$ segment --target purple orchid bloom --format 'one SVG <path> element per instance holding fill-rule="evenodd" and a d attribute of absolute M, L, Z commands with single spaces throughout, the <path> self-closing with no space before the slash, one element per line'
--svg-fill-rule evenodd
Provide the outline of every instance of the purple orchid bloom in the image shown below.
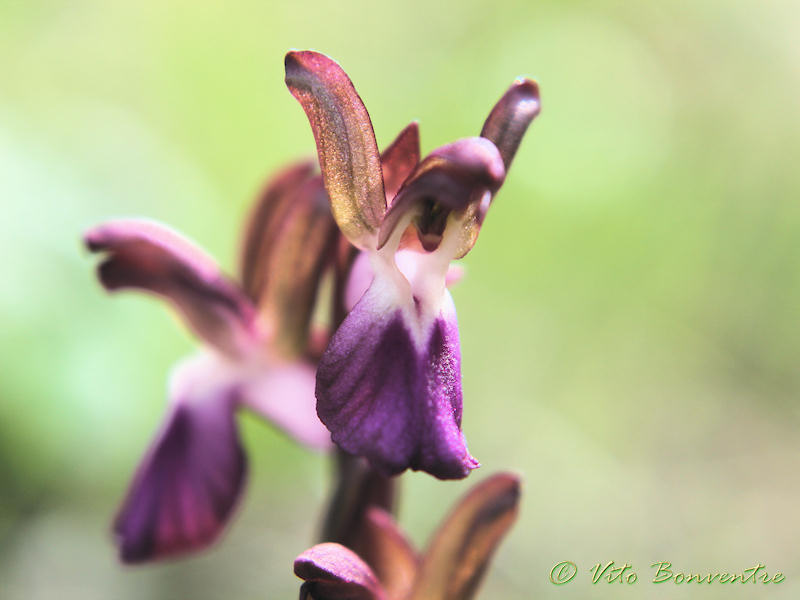
<path fill-rule="evenodd" d="M 171 375 L 169 388 L 170 406 L 162 427 L 139 466 L 113 527 L 124 562 L 155 560 L 203 548 L 215 540 L 233 512 L 245 481 L 246 463 L 233 413 L 240 407 L 253 410 L 303 444 L 320 451 L 332 448 L 330 434 L 317 418 L 314 395 L 316 362 L 330 339 L 329 327 L 310 325 L 317 305 L 328 306 L 331 322 L 339 323 L 373 278 L 368 263 L 357 257 L 357 251 L 342 237 L 332 217 L 323 183 L 312 162 L 302 162 L 280 172 L 265 188 L 253 210 L 243 236 L 239 285 L 223 275 L 212 259 L 181 235 L 156 222 L 128 219 L 107 222 L 86 232 L 85 243 L 91 251 L 106 253 L 98 269 L 99 280 L 109 292 L 132 287 L 163 297 L 175 307 L 188 326 L 205 344 L 199 354 L 178 364 Z M 402 131 L 382 155 L 385 180 L 390 183 L 408 175 L 408 152 L 417 138 L 415 123 Z M 320 281 L 332 271 L 335 286 L 326 295 Z M 460 271 L 450 269 L 448 284 L 460 278 Z"/>
<path fill-rule="evenodd" d="M 312 164 L 308 162 L 286 169 L 266 187 L 257 204 L 244 237 L 240 286 L 226 277 L 211 258 L 179 234 L 155 222 L 129 219 L 106 222 L 85 233 L 85 243 L 91 251 L 105 254 L 97 270 L 100 281 L 109 292 L 131 287 L 161 296 L 173 305 L 191 330 L 205 343 L 199 354 L 180 363 L 171 374 L 169 388 L 170 404 L 163 424 L 139 466 L 113 525 L 122 561 L 139 562 L 171 556 L 204 547 L 216 539 L 234 509 L 246 479 L 246 461 L 234 416 L 237 407 L 247 408 L 264 417 L 303 444 L 322 451 L 331 447 L 330 435 L 314 413 L 315 358 L 310 322 L 322 275 L 332 267 L 341 238 L 329 211 L 327 198 Z"/>
<path fill-rule="evenodd" d="M 295 575 L 306 581 L 301 585 L 300 600 L 468 600 L 474 597 L 493 553 L 516 519 L 519 505 L 520 487 L 518 477 L 502 473 L 484 480 L 460 500 L 432 538 L 425 552 L 418 555 L 389 514 L 377 507 L 369 509 L 364 530 L 355 548 L 351 549 L 336 543 L 319 544 L 302 553 L 294 562 Z"/>
<path fill-rule="evenodd" d="M 473 247 L 490 203 L 503 182 L 524 133 L 540 108 L 537 83 L 529 79 L 518 79 L 493 108 L 479 137 L 462 139 L 436 149 L 421 161 L 417 131 L 404 147 L 401 169 L 388 168 L 378 151 L 369 115 L 349 78 L 337 63 L 320 53 L 305 51 L 286 54 L 286 84 L 305 110 L 316 141 L 321 172 L 334 217 L 343 235 L 361 251 L 371 282 L 334 335 L 318 366 L 316 389 L 317 413 L 337 444 L 347 452 L 366 457 L 377 470 L 391 476 L 408 468 L 426 471 L 441 479 L 461 479 L 479 464 L 469 453 L 461 428 L 462 402 L 459 337 L 454 303 L 445 285 L 451 260 L 463 257 Z"/>

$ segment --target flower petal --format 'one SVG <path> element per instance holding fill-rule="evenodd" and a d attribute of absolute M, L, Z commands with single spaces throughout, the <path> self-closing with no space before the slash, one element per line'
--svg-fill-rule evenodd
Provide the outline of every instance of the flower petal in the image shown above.
<path fill-rule="evenodd" d="M 264 280 L 269 274 L 266 264 L 274 251 L 275 241 L 290 209 L 296 199 L 298 190 L 303 184 L 314 176 L 314 163 L 310 160 L 296 163 L 282 170 L 268 181 L 253 207 L 245 226 L 240 262 L 241 281 L 243 289 L 254 303 L 258 304 L 264 285 Z"/>
<path fill-rule="evenodd" d="M 98 277 L 105 288 L 110 291 L 126 288 L 140 288 L 165 297 L 173 303 L 193 331 L 203 339 L 227 354 L 240 355 L 247 351 L 257 339 L 254 307 L 239 288 L 222 274 L 214 261 L 193 244 L 172 230 L 155 222 L 129 219 L 107 222 L 88 231 L 83 238 L 90 251 L 108 253 L 98 267 Z"/>
<path fill-rule="evenodd" d="M 318 176 L 304 183 L 297 192 L 295 201 L 289 210 L 280 230 L 275 233 L 275 239 L 272 253 L 262 266 L 267 274 L 259 306 L 262 321 L 274 349 L 288 357 L 297 357 L 304 353 L 308 345 L 309 329 L 323 275 L 333 264 L 341 235 L 337 226 L 331 215 L 326 193 Z"/>
<path fill-rule="evenodd" d="M 387 201 L 390 204 L 404 182 L 413 172 L 420 160 L 420 148 L 418 123 L 416 121 L 409 124 L 383 152 L 381 156 L 382 171 Z"/>
<path fill-rule="evenodd" d="M 158 559 L 200 549 L 214 541 L 231 515 L 243 488 L 246 472 L 246 459 L 242 449 L 234 419 L 236 388 L 215 380 L 217 367 L 211 355 L 203 355 L 183 363 L 175 370 L 171 380 L 172 402 L 163 426 L 138 468 L 127 495 L 115 520 L 114 528 L 121 558 L 124 562 L 134 563 Z"/>
<path fill-rule="evenodd" d="M 386 216 L 380 230 L 378 248 L 384 247 L 397 226 L 410 211 L 417 211 L 416 227 L 421 244 L 428 251 L 434 250 L 441 242 L 451 212 L 457 214 L 462 238 L 456 246 L 456 257 L 462 257 L 474 244 L 488 204 L 484 201 L 495 193 L 504 182 L 505 172 L 502 158 L 496 146 L 486 138 L 476 137 L 462 139 L 435 150 L 419 164 L 397 195 Z"/>
<path fill-rule="evenodd" d="M 306 581 L 301 590 L 301 597 L 311 597 L 315 600 L 388 600 L 375 575 L 366 563 L 353 552 L 340 544 L 332 543 L 324 543 L 313 546 L 297 557 L 294 563 L 294 571 L 297 576 Z"/>
<path fill-rule="evenodd" d="M 323 180 L 331 201 L 332 212 L 343 234 L 356 246 L 367 247 L 374 245 L 374 236 L 387 209 L 379 154 L 369 115 L 347 75 L 335 61 L 315 51 L 288 52 L 285 59 L 286 83 L 292 94 L 300 103 L 309 119 L 316 142 Z"/>
<path fill-rule="evenodd" d="M 423 557 L 418 578 L 410 600 L 426 600 L 430 598 L 445 600 L 467 600 L 473 597 L 494 551 L 515 520 L 518 512 L 520 491 L 520 480 L 512 474 L 502 473 L 488 478 L 472 489 L 458 504 L 436 533 Z"/>
<path fill-rule="evenodd" d="M 518 78 L 495 105 L 484 124 L 480 136 L 492 141 L 497 147 L 502 155 L 506 170 L 508 170 L 521 141 L 530 123 L 539 113 L 541 108 L 538 84 L 529 78 Z"/>
<path fill-rule="evenodd" d="M 369 290 L 350 313 L 332 339 L 319 364 L 316 390 L 318 415 L 332 433 L 332 439 L 345 451 L 367 458 L 376 469 L 388 475 L 398 474 L 408 468 L 426 471 L 441 479 L 463 478 L 479 464 L 470 455 L 460 428 L 462 399 L 460 372 L 460 353 L 455 313 L 449 293 L 445 292 L 445 301 L 440 311 L 430 323 L 420 329 L 414 321 L 415 306 L 400 308 L 381 280 L 376 278 Z"/>
<path fill-rule="evenodd" d="M 244 371 L 239 375 L 240 383 L 240 399 L 242 403 L 299 442 L 313 449 L 324 451 L 332 448 L 330 433 L 320 421 L 316 413 L 314 392 L 315 384 L 315 369 L 306 362 L 298 362 L 275 365 L 266 370 L 257 366 L 249 372 Z"/>
<path fill-rule="evenodd" d="M 390 598 L 406 598 L 413 587 L 419 565 L 419 558 L 408 540 L 388 512 L 373 506 L 368 511 L 366 517 L 366 526 L 354 549 L 371 567 Z"/>

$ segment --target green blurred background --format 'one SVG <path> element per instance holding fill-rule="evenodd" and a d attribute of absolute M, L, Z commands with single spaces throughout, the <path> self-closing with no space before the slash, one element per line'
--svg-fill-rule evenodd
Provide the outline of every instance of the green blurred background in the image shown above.
<path fill-rule="evenodd" d="M 541 84 L 544 112 L 533 124 L 473 252 L 465 259 L 468 276 L 455 290 L 464 352 L 465 432 L 483 467 L 464 482 L 442 483 L 420 473 L 405 476 L 400 520 L 421 545 L 455 498 L 476 481 L 501 469 L 516 469 L 526 478 L 521 518 L 495 559 L 482 598 L 797 598 L 800 591 L 800 410 L 800 174 L 800 8 L 791 1 L 583 2 L 336 3 L 48 2 L 0 2 L 0 250 L 4 256 L 0 302 L 0 595 L 4 599 L 293 598 L 298 587 L 290 562 L 311 542 L 328 485 L 329 462 L 295 446 L 253 417 L 243 421 L 252 470 L 247 497 L 222 543 L 201 556 L 150 567 L 124 569 L 116 561 L 108 526 L 136 463 L 161 418 L 167 369 L 195 343 L 159 302 L 133 294 L 108 298 L 93 279 L 93 262 L 78 244 L 82 230 L 111 216 L 142 215 L 158 219 L 193 237 L 234 273 L 240 227 L 255 191 L 272 170 L 313 151 L 313 139 L 302 111 L 283 85 L 283 55 L 288 48 L 314 48 L 335 57 L 350 75 L 371 113 L 380 146 L 412 119 L 420 119 L 423 151 L 477 132 L 492 105 L 517 74 L 535 75 Z M 740 571 L 759 561 L 788 575 L 780 586 L 654 586 L 650 564 L 661 559 L 686 572 Z M 633 563 L 640 575 L 636 586 L 591 586 L 588 569 L 607 560 Z M 573 560 L 582 571 L 569 585 L 554 587 L 547 578 L 553 564 Z"/>

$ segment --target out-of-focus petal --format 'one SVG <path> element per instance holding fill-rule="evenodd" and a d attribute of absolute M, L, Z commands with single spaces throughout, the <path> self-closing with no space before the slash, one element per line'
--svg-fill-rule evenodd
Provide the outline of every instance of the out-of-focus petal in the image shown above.
<path fill-rule="evenodd" d="M 201 355 L 182 364 L 175 370 L 171 380 L 171 404 L 163 426 L 140 464 L 114 523 L 114 529 L 121 559 L 126 562 L 134 563 L 158 559 L 200 549 L 214 541 L 230 517 L 240 495 L 246 475 L 246 460 L 240 442 L 234 418 L 236 390 L 227 379 L 224 366 L 211 355 Z"/>
<path fill-rule="evenodd" d="M 457 324 L 452 300 L 447 292 L 438 315 L 421 329 L 413 323 L 415 306 L 401 308 L 380 280 L 376 279 L 333 337 L 318 367 L 316 392 L 318 415 L 332 433 L 332 439 L 346 451 L 367 458 L 376 469 L 388 475 L 398 474 L 407 468 L 426 471 L 441 479 L 464 478 L 478 463 L 469 453 L 460 427 L 462 398 Z"/>
<path fill-rule="evenodd" d="M 260 267 L 266 274 L 259 304 L 261 320 L 274 350 L 288 357 L 297 357 L 304 352 L 308 344 L 309 328 L 323 275 L 327 269 L 332 268 L 341 234 L 331 215 L 326 193 L 318 176 L 305 182 L 295 193 L 296 198 L 279 229 L 273 233 L 275 237 L 270 255 L 266 257 Z"/>
<path fill-rule="evenodd" d="M 343 234 L 354 244 L 362 248 L 374 246 L 374 236 L 381 222 L 386 209 L 386 201 L 379 154 L 370 118 L 350 79 L 336 62 L 322 54 L 310 51 L 288 52 L 285 59 L 286 83 L 292 94 L 300 103 L 309 119 L 316 142 L 323 180 L 331 201 L 332 212 Z"/>
<path fill-rule="evenodd" d="M 269 180 L 259 195 L 244 228 L 244 240 L 241 251 L 240 266 L 242 287 L 254 304 L 258 304 L 269 271 L 266 267 L 275 248 L 278 235 L 297 196 L 297 191 L 303 184 L 314 176 L 315 165 L 313 161 L 309 160 L 290 165 Z"/>
<path fill-rule="evenodd" d="M 106 254 L 98 269 L 99 279 L 106 289 L 112 291 L 123 288 L 138 288 L 161 295 L 172 302 L 194 332 L 215 347 L 231 355 L 241 355 L 251 348 L 257 337 L 254 324 L 255 312 L 254 307 L 239 288 L 222 274 L 213 260 L 193 244 L 169 228 L 151 221 L 128 219 L 107 222 L 88 231 L 83 239 L 91 252 L 102 252 Z"/>
<path fill-rule="evenodd" d="M 504 181 L 505 171 L 502 158 L 496 146 L 486 138 L 477 137 L 463 139 L 436 149 L 419 164 L 397 195 L 385 218 L 379 234 L 379 248 L 384 246 L 399 223 L 409 211 L 416 211 L 415 224 L 421 244 L 428 251 L 435 249 L 440 243 L 451 212 L 458 215 L 460 226 L 464 231 L 456 251 L 456 257 L 463 256 L 473 245 L 489 204 L 483 200 L 496 192 Z"/>
<path fill-rule="evenodd" d="M 405 599 L 413 587 L 419 564 L 419 557 L 390 514 L 378 507 L 371 507 L 366 514 L 366 526 L 353 549 L 372 569 L 390 598 Z"/>
<path fill-rule="evenodd" d="M 240 401 L 246 406 L 302 444 L 317 450 L 329 450 L 332 446 L 329 432 L 319 419 L 316 413 L 314 392 L 315 386 L 315 370 L 311 365 L 298 361 L 272 365 L 268 370 L 256 365 L 251 369 L 243 368 L 238 376 Z"/>
<path fill-rule="evenodd" d="M 423 558 L 416 584 L 409 600 L 426 600 L 432 598 L 443 600 L 467 600 L 473 597 L 494 551 L 515 520 L 518 512 L 520 491 L 520 482 L 516 476 L 506 473 L 501 473 L 488 478 L 472 489 L 458 504 L 434 536 Z"/>
<path fill-rule="evenodd" d="M 508 170 L 521 141 L 530 123 L 539 113 L 541 108 L 538 84 L 533 80 L 526 78 L 518 78 L 495 105 L 484 124 L 480 136 L 492 141 L 497 147 L 502 155 L 506 170 Z"/>
<path fill-rule="evenodd" d="M 376 577 L 368 565 L 352 551 L 342 545 L 334 543 L 324 543 L 313 546 L 297 557 L 294 563 L 294 571 L 297 576 L 306 581 L 301 591 L 301 597 L 311 597 L 315 600 L 389 600 Z"/>
<path fill-rule="evenodd" d="M 416 121 L 411 123 L 399 133 L 396 139 L 381 153 L 381 161 L 387 204 L 391 202 L 405 181 L 412 173 L 420 160 L 420 148 L 418 123 Z"/>

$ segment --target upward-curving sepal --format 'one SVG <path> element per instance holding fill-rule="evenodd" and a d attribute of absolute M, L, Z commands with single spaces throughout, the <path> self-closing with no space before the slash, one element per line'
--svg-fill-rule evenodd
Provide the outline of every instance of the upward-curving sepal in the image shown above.
<path fill-rule="evenodd" d="M 508 170 L 519 146 L 520 142 L 532 120 L 539 114 L 541 108 L 538 84 L 530 78 L 518 78 L 495 105 L 484 124 L 480 136 L 492 141 L 498 148 L 503 158 L 506 170 Z"/>
<path fill-rule="evenodd" d="M 230 517 L 242 490 L 246 472 L 246 460 L 240 443 L 234 416 L 237 389 L 223 379 L 217 380 L 208 356 L 202 356 L 185 362 L 176 369 L 171 380 L 171 405 L 162 428 L 138 468 L 125 499 L 114 522 L 114 530 L 121 560 L 134 563 L 159 559 L 201 549 L 214 541 Z"/>
<path fill-rule="evenodd" d="M 473 598 L 493 553 L 505 534 L 513 524 L 518 513 L 520 492 L 519 478 L 509 473 L 500 473 L 485 480 L 463 497 L 436 533 L 423 556 L 419 575 L 409 600 L 468 600 Z"/>
<path fill-rule="evenodd" d="M 222 274 L 214 261 L 192 243 L 167 227 L 151 221 L 132 219 L 126 219 L 107 222 L 88 231 L 83 238 L 90 251 L 107 253 L 98 268 L 98 276 L 104 287 L 110 291 L 127 288 L 138 288 L 163 296 L 173 303 L 195 333 L 218 349 L 230 355 L 239 356 L 251 349 L 257 338 L 254 307 L 242 291 Z"/>
<path fill-rule="evenodd" d="M 330 197 L 332 212 L 343 234 L 355 245 L 362 248 L 374 247 L 374 238 L 386 210 L 386 201 L 379 154 L 370 118 L 350 79 L 336 62 L 324 55 L 313 51 L 292 51 L 285 57 L 286 83 L 293 96 L 299 101 L 309 119 L 316 142 L 321 170 L 326 189 Z"/>
<path fill-rule="evenodd" d="M 389 600 L 376 576 L 367 564 L 352 551 L 338 543 L 324 543 L 313 546 L 294 559 L 294 573 L 306 582 L 301 586 L 300 599 L 327 600 Z"/>

